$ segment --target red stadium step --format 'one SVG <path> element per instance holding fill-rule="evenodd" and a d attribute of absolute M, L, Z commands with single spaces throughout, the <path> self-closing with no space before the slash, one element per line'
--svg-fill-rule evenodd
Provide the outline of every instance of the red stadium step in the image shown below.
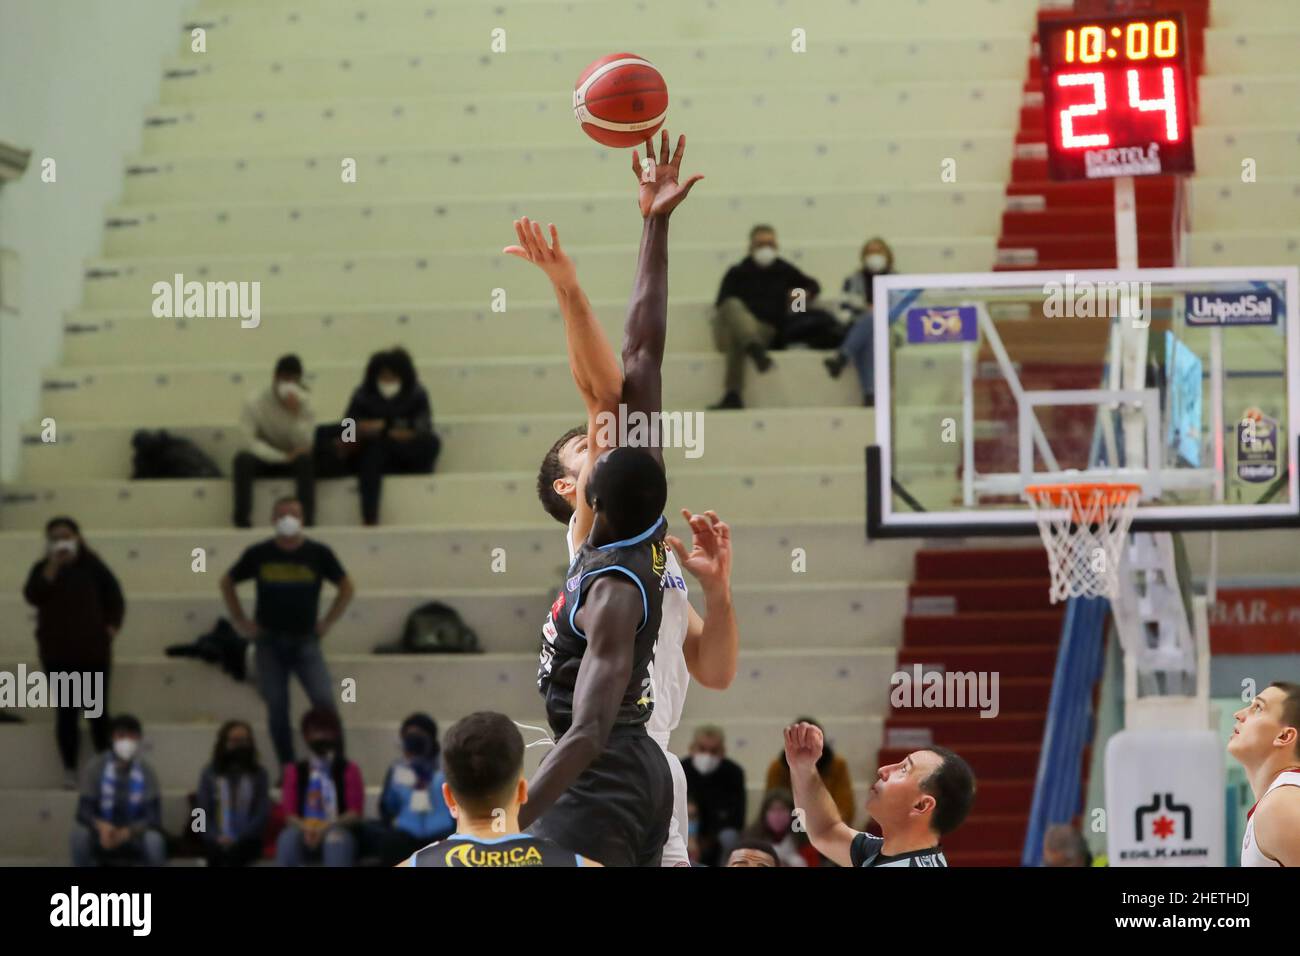
<path fill-rule="evenodd" d="M 959 853 L 964 851 L 985 852 L 1007 852 L 1010 847 L 1022 847 L 1027 829 L 1027 818 L 1026 814 L 982 815 L 971 814 L 960 828 L 945 836 L 942 841 L 946 857 L 950 850 Z"/>
<path fill-rule="evenodd" d="M 998 672 L 1000 677 L 1050 676 L 1054 671 L 1057 647 L 1004 645 L 918 647 L 901 649 L 898 656 L 900 670 L 913 664 L 942 665 L 946 671 Z"/>
<path fill-rule="evenodd" d="M 1033 780 L 1036 774 L 1040 745 L 1040 741 L 1029 744 L 972 744 L 953 748 L 967 761 L 978 780 Z M 913 750 L 908 748 L 882 748 L 878 759 L 881 765 L 889 765 L 903 761 Z"/>
<path fill-rule="evenodd" d="M 1000 255 L 1006 250 L 1035 250 L 1040 260 L 1063 258 L 1074 255 L 1087 259 L 1115 258 L 1117 254 L 1116 247 L 1116 238 L 1113 231 L 1089 234 L 1081 232 L 1072 235 L 1067 232 L 1054 232 L 1035 235 L 1005 235 L 999 239 L 997 247 Z M 1145 266 L 1149 259 L 1173 260 L 1173 232 L 1146 232 L 1138 235 L 1139 260 Z"/>
<path fill-rule="evenodd" d="M 1020 714 L 998 713 L 997 717 L 981 718 L 978 710 L 971 710 L 968 715 L 955 715 L 950 712 L 938 714 L 927 711 L 899 711 L 890 712 L 885 723 L 885 741 L 891 740 L 890 732 L 894 730 L 917 731 L 928 731 L 934 744 L 960 750 L 962 745 L 980 743 L 1041 743 L 1045 717 L 1042 713 Z"/>
<path fill-rule="evenodd" d="M 909 605 L 915 613 L 918 599 L 950 600 L 952 613 L 999 610 L 1011 607 L 1027 610 L 1048 610 L 1052 608 L 1049 592 L 1045 585 L 1046 578 L 1032 577 L 1028 578 L 1000 578 L 987 580 L 941 581 L 920 582 L 909 585 Z"/>
<path fill-rule="evenodd" d="M 1002 711 L 1011 713 L 1045 712 L 1050 699 L 1051 676 L 1030 678 L 999 676 L 999 697 Z M 935 715 L 964 715 L 970 712 L 966 708 L 927 708 L 927 713 Z"/>
<path fill-rule="evenodd" d="M 1113 206 L 1066 206 L 1062 205 L 1054 209 L 1033 210 L 1009 209 L 1002 214 L 1002 240 L 1025 236 L 1031 237 L 1079 233 L 1098 234 L 1110 234 L 1113 242 Z M 1168 230 L 1173 208 L 1169 205 L 1152 202 L 1138 205 L 1138 234 L 1155 234 L 1163 230 Z"/>
<path fill-rule="evenodd" d="M 1014 643 L 1027 646 L 1050 645 L 1054 648 L 1059 641 L 1063 610 L 1003 611 L 985 611 L 961 613 L 947 616 L 909 615 L 904 619 L 904 646 L 919 648 L 972 645 L 982 643 Z"/>
<path fill-rule="evenodd" d="M 949 852 L 945 845 L 945 855 L 950 867 L 1012 867 L 1019 866 L 1021 861 L 1021 852 L 1008 850 L 984 851 L 959 850 L 955 852 Z"/>
<path fill-rule="evenodd" d="M 1013 813 L 1028 813 L 1032 803 L 1034 786 L 1033 779 L 1003 781 L 997 780 L 978 781 L 973 812 L 984 814 Z"/>
<path fill-rule="evenodd" d="M 916 553 L 914 561 L 914 577 L 917 582 L 986 580 L 1009 578 L 1037 578 L 1046 582 L 1049 576 L 1046 553 L 1040 547 L 1018 549 L 983 549 L 979 548 L 923 549 Z"/>

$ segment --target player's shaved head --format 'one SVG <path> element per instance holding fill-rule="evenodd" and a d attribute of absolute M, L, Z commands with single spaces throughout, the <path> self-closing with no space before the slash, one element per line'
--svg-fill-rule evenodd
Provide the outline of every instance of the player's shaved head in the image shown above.
<path fill-rule="evenodd" d="M 478 817 L 489 817 L 495 809 L 507 807 L 514 799 L 513 791 L 522 775 L 524 743 L 518 728 L 505 714 L 481 710 L 471 714 L 452 725 L 443 738 L 441 761 L 446 781 L 457 803 L 472 815 Z"/>
<path fill-rule="evenodd" d="M 641 448 L 619 447 L 604 453 L 597 461 L 588 480 L 586 491 L 588 502 L 597 514 L 603 515 L 610 528 L 620 538 L 632 537 L 649 529 L 662 515 L 667 499 L 666 478 L 663 468 L 650 453 Z"/>

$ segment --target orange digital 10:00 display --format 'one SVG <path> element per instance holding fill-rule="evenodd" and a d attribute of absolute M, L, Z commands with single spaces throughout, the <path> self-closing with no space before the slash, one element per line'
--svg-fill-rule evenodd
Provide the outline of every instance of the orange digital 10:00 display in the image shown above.
<path fill-rule="evenodd" d="M 1039 35 L 1049 168 L 1053 179 L 1109 178 L 1128 175 L 1148 175 L 1193 171 L 1187 47 L 1181 13 L 1104 19 L 1039 21 Z"/>

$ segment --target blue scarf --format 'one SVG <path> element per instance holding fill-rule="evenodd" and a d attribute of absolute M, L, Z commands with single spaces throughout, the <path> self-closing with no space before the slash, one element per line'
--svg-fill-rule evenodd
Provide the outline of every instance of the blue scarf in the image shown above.
<path fill-rule="evenodd" d="M 314 758 L 310 762 L 310 773 L 301 814 L 304 819 L 314 819 L 332 821 L 338 817 L 338 796 L 331 772 L 331 762 Z"/>
<path fill-rule="evenodd" d="M 218 775 L 216 797 L 219 835 L 233 839 L 238 839 L 249 819 L 253 795 L 253 786 L 252 775 L 246 773 L 238 775 L 237 789 L 232 797 L 230 777 L 223 775 Z"/>
<path fill-rule="evenodd" d="M 127 822 L 134 822 L 143 819 L 146 779 L 141 762 L 133 759 L 129 766 L 128 779 Z M 118 779 L 117 760 L 111 755 L 105 762 L 100 782 L 100 806 L 101 816 L 105 819 L 113 822 Z"/>

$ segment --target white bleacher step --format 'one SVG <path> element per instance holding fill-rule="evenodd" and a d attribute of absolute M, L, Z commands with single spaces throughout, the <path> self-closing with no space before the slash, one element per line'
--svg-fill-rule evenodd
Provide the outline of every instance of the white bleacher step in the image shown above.
<path fill-rule="evenodd" d="M 790 449 L 802 464 L 849 465 L 863 461 L 863 448 L 872 442 L 875 418 L 870 408 L 825 408 L 751 409 L 706 414 L 701 425 L 681 432 L 696 448 L 665 448 L 665 463 L 670 472 L 724 464 L 736 468 L 760 466 L 771 462 L 773 448 Z M 544 414 L 438 417 L 436 426 L 443 445 L 437 465 L 438 473 L 517 471 L 538 467 L 550 444 L 583 420 L 570 414 Z M 134 426 L 60 421 L 54 442 L 42 442 L 39 423 L 26 429 L 22 462 L 22 479 L 28 483 L 55 482 L 72 474 L 84 479 L 127 478 L 132 472 Z M 244 435 L 233 418 L 220 424 L 167 427 L 168 433 L 192 441 L 227 473 L 231 473 L 233 457 L 244 448 Z M 695 420 L 683 418 L 684 426 Z"/>
<path fill-rule="evenodd" d="M 123 203 L 144 204 L 194 201 L 193 182 L 203 182 L 203 201 L 277 201 L 347 199 L 382 200 L 428 195 L 432 187 L 447 195 L 493 194 L 504 184 L 521 196 L 546 195 L 581 167 L 592 182 L 612 189 L 627 182 L 623 154 L 592 143 L 572 142 L 512 146 L 478 141 L 447 145 L 372 148 L 362 144 L 348 154 L 357 162 L 358 176 L 341 194 L 338 151 L 309 153 L 291 146 L 253 156 L 205 153 L 159 153 L 134 155 L 127 160 Z M 808 139 L 775 138 L 763 128 L 727 140 L 708 130 L 703 148 L 689 148 L 688 156 L 702 168 L 726 170 L 726 184 L 732 190 L 768 191 L 776 183 L 816 182 L 822 188 L 843 188 L 869 183 L 877 187 L 933 185 L 937 156 L 957 159 L 962 184 L 1001 182 L 1011 158 L 1014 129 L 985 130 L 964 125 L 937 131 L 876 133 L 858 128 L 826 130 Z"/>
<path fill-rule="evenodd" d="M 1300 118 L 1300 75 L 1283 73 L 1276 70 L 1267 75 L 1201 76 L 1199 82 L 1199 120 L 1208 125 L 1269 125 L 1283 123 L 1295 124 Z"/>
<path fill-rule="evenodd" d="M 819 645 L 828 648 L 892 647 L 898 645 L 907 602 L 904 582 L 843 582 L 822 584 L 794 582 L 782 585 L 734 585 L 733 603 L 745 649 L 788 649 L 793 635 L 808 620 L 817 620 Z M 525 652 L 538 650 L 540 629 L 560 584 L 558 577 L 553 588 L 370 590 L 360 592 L 327 637 L 331 653 L 366 654 L 378 645 L 394 643 L 401 635 L 409 612 L 424 603 L 437 600 L 453 607 L 477 634 L 484 651 Z M 185 643 L 213 628 L 218 618 L 228 616 L 214 585 L 210 590 L 172 593 L 134 591 L 128 595 L 128 616 L 113 645 L 118 655 L 159 656 L 170 645 Z M 0 617 L 12 626 L 0 636 L 0 655 L 20 656 L 31 651 L 35 614 L 19 595 L 0 595 Z M 696 610 L 703 614 L 707 608 L 697 582 L 686 576 Z M 246 611 L 253 612 L 252 594 L 244 593 Z"/>
<path fill-rule="evenodd" d="M 280 307 L 345 309 L 416 301 L 463 302 L 480 295 L 483 306 L 491 308 L 494 289 L 504 289 L 508 301 L 538 302 L 551 292 L 541 271 L 502 255 L 500 243 L 475 250 L 439 253 L 358 251 L 308 255 L 242 255 L 235 246 L 227 254 L 96 259 L 87 263 L 82 304 L 88 308 L 127 309 L 150 315 L 160 294 L 152 291 L 156 282 L 173 284 L 178 273 L 187 282 L 260 282 L 260 306 L 272 311 Z M 714 298 L 722 275 L 742 257 L 743 235 L 728 243 L 674 242 L 669 266 L 673 294 L 696 300 Z M 992 227 L 988 236 L 902 239 L 892 245 L 899 260 L 918 272 L 986 270 L 994 255 L 995 239 Z M 631 290 L 636 258 L 635 230 L 626 243 L 610 247 L 569 247 L 580 267 L 584 289 L 593 298 L 619 298 Z M 786 235 L 782 237 L 784 256 L 831 290 L 854 268 L 859 244 Z M 239 326 L 239 318 L 207 319 Z M 256 328 L 240 329 L 255 334 Z"/>
<path fill-rule="evenodd" d="M 536 653 L 463 655 L 326 655 L 335 682 L 354 681 L 356 702 L 343 702 L 345 722 L 399 721 L 417 709 L 460 714 L 486 708 L 501 710 L 525 721 L 543 710 L 536 686 L 538 658 Z M 725 693 L 693 693 L 688 698 L 685 711 L 694 719 L 719 720 L 735 714 L 809 713 L 879 714 L 886 705 L 896 652 L 893 648 L 836 649 L 794 645 L 789 648 L 778 650 L 742 650 L 736 678 Z M 138 657 L 114 660 L 110 696 L 113 712 L 132 711 L 143 721 L 259 719 L 265 710 L 252 684 L 236 682 L 209 665 L 192 660 Z M 295 682 L 293 692 L 294 712 L 299 714 L 308 702 Z M 18 660 L 0 662 L 5 670 L 16 672 Z M 29 669 L 37 665 L 33 654 L 25 660 Z"/>
<path fill-rule="evenodd" d="M 553 522 L 533 527 L 325 527 L 309 529 L 308 535 L 331 546 L 359 589 L 426 588 L 526 589 L 551 590 L 563 576 L 568 564 L 561 524 Z M 768 519 L 733 524 L 733 584 L 742 585 L 911 580 L 913 556 L 922 543 L 912 538 L 867 542 L 863 524 L 824 516 L 808 522 L 781 522 Z M 241 531 L 227 528 L 146 530 L 101 528 L 89 521 L 81 521 L 84 538 L 114 572 L 128 596 L 134 591 L 188 593 L 211 587 L 247 547 L 270 537 L 269 518 L 266 527 Z M 44 556 L 43 534 L 34 530 L 0 533 L 0 589 L 9 594 L 20 593 L 31 567 Z M 193 571 L 194 548 L 203 548 L 206 556 L 206 578 Z M 669 514 L 670 531 L 685 534 L 686 529 L 678 514 Z M 505 573 L 494 572 L 494 554 L 499 548 L 506 558 Z"/>
<path fill-rule="evenodd" d="M 220 527 L 232 521 L 232 486 L 229 479 L 203 479 L 138 481 L 108 480 L 6 486 L 0 494 L 4 530 L 41 529 L 51 514 L 75 512 L 86 527 L 115 528 Z M 683 507 L 697 512 L 712 508 L 736 523 L 766 519 L 797 521 L 834 514 L 859 525 L 866 511 L 863 466 L 792 466 L 741 468 L 695 468 L 679 470 L 668 477 L 668 515 L 677 516 Z M 384 525 L 497 525 L 546 526 L 551 520 L 536 499 L 536 471 L 417 475 L 389 475 L 384 478 L 379 518 Z M 317 520 L 321 525 L 343 526 L 361 523 L 357 480 L 353 478 L 317 482 Z M 294 492 L 292 479 L 265 479 L 254 485 L 253 515 L 268 516 L 275 499 Z"/>

